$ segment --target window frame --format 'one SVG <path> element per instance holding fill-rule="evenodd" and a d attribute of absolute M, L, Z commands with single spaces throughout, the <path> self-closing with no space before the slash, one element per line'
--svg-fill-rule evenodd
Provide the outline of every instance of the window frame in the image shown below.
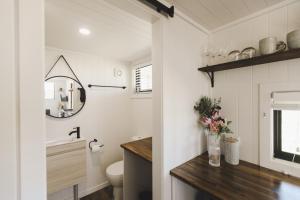
<path fill-rule="evenodd" d="M 143 90 L 137 91 L 137 81 L 136 79 L 137 73 L 136 73 L 138 69 L 145 68 L 143 67 L 153 66 L 152 63 L 148 62 L 149 63 L 145 63 L 137 65 L 133 68 L 133 93 L 136 95 L 147 95 L 152 94 L 153 86 L 152 86 L 151 90 Z M 153 75 L 153 72 L 152 73 Z"/>
<path fill-rule="evenodd" d="M 274 158 L 285 160 L 290 162 L 299 163 L 300 165 L 300 155 L 294 154 L 287 152 L 282 151 L 282 110 L 278 109 L 273 109 L 273 138 L 274 142 L 273 147 Z"/>
<path fill-rule="evenodd" d="M 258 139 L 259 147 L 258 164 L 263 167 L 271 169 L 276 171 L 283 172 L 286 174 L 289 174 L 293 176 L 300 177 L 300 164 L 298 163 L 288 161 L 280 159 L 274 158 L 273 145 L 274 145 L 273 122 L 273 112 L 274 106 L 271 97 L 274 91 L 296 91 L 300 90 L 300 81 L 296 82 L 279 82 L 259 83 L 258 91 L 259 95 L 258 94 L 259 102 L 258 100 L 259 105 L 259 109 L 258 113 L 259 120 L 258 124 L 259 128 Z"/>

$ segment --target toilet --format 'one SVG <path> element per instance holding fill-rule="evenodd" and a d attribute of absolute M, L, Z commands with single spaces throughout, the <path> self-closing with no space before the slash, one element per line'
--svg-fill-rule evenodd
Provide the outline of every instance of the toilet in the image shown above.
<path fill-rule="evenodd" d="M 124 165 L 124 161 L 122 160 L 117 162 L 116 162 L 108 166 L 106 170 L 106 175 L 110 182 L 113 187 L 113 192 L 114 200 L 122 200 L 123 198 L 123 181 Z M 133 136 L 129 139 L 132 141 L 143 139 L 145 137 L 139 136 Z"/>
<path fill-rule="evenodd" d="M 124 166 L 124 162 L 123 160 L 114 163 L 107 167 L 106 172 L 106 174 L 110 182 L 113 187 L 113 192 L 114 200 L 122 200 L 123 198 L 123 180 Z"/>

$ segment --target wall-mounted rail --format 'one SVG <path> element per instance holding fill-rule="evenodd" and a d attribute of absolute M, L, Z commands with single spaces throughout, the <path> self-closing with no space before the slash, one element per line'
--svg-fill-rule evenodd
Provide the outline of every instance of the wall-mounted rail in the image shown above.
<path fill-rule="evenodd" d="M 95 87 L 110 88 L 113 88 L 126 89 L 126 86 L 115 86 L 101 85 L 96 85 L 88 84 L 89 89 L 90 88 Z"/>

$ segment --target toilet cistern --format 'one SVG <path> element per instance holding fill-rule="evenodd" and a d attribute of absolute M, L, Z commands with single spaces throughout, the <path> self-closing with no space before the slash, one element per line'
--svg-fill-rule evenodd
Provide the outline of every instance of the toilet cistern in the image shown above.
<path fill-rule="evenodd" d="M 80 127 L 75 127 L 73 132 L 72 130 L 69 134 L 69 136 L 70 136 L 75 133 L 77 134 L 76 138 L 79 139 L 80 139 Z"/>

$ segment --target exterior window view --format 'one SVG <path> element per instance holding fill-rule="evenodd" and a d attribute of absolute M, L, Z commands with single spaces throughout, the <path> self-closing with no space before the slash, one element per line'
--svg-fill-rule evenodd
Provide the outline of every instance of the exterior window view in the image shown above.
<path fill-rule="evenodd" d="M 292 154 L 296 154 L 300 155 L 300 131 L 299 127 L 300 123 L 300 111 L 296 110 L 291 110 L 293 111 L 287 110 L 283 110 L 282 113 L 282 150 L 286 152 L 288 152 Z"/>
<path fill-rule="evenodd" d="M 138 67 L 135 71 L 135 81 L 136 93 L 151 92 L 152 90 L 152 65 L 145 65 L 147 66 Z"/>
<path fill-rule="evenodd" d="M 300 158 L 300 151 L 299 153 L 300 147 L 299 148 L 300 140 L 299 142 L 300 135 L 299 129 L 300 121 L 300 111 L 298 110 L 274 110 L 274 157 L 277 158 L 292 162 L 298 162 L 299 164 Z"/>

